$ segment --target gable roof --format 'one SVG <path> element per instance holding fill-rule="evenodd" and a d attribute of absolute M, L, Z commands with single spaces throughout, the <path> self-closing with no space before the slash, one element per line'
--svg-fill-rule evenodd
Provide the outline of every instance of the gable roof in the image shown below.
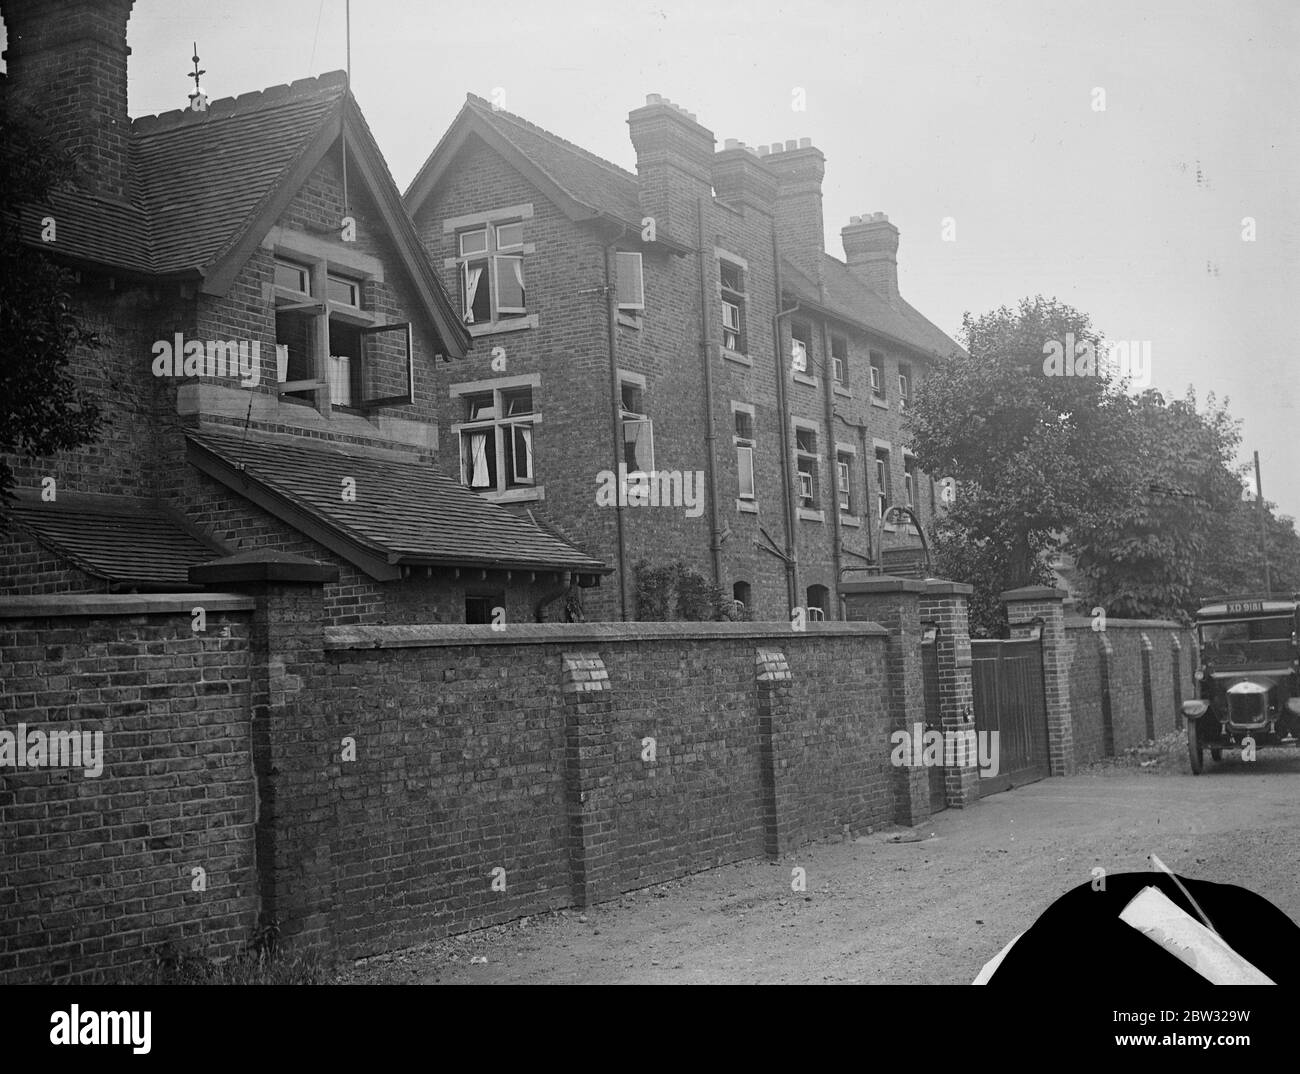
<path fill-rule="evenodd" d="M 128 145 L 131 196 L 128 203 L 71 190 L 55 192 L 49 206 L 59 225 L 56 253 L 77 262 L 142 275 L 195 279 L 206 293 L 222 294 L 276 219 L 342 134 L 346 139 L 352 171 L 370 192 L 446 350 L 457 358 L 466 354 L 471 341 L 431 265 L 378 148 L 348 88 L 344 72 L 333 73 L 213 102 L 204 113 L 180 110 L 133 120 Z M 24 239 L 40 246 L 40 213 L 23 213 Z"/>
<path fill-rule="evenodd" d="M 465 105 L 414 178 L 403 198 L 412 216 L 417 214 L 471 133 L 477 135 L 534 184 L 573 221 L 606 219 L 640 231 L 643 214 L 640 206 L 637 176 L 514 114 L 495 108 L 489 101 L 468 93 Z M 657 241 L 676 252 L 686 252 L 686 247 L 662 234 Z"/>
<path fill-rule="evenodd" d="M 188 567 L 222 556 L 226 550 L 220 543 L 203 536 L 168 509 L 155 501 L 125 497 L 80 496 L 64 492 L 56 502 L 44 503 L 33 494 L 16 490 L 18 501 L 9 508 L 17 527 L 50 551 L 90 575 L 124 588 L 185 590 L 199 587 L 189 584 Z"/>
<path fill-rule="evenodd" d="M 379 580 L 400 578 L 402 565 L 610 573 L 612 568 L 514 512 L 490 502 L 423 463 L 397 461 L 368 454 L 353 446 L 316 446 L 207 432 L 186 434 L 190 462 Z M 344 477 L 355 480 L 356 500 L 346 503 L 339 494 Z"/>
<path fill-rule="evenodd" d="M 961 351 L 960 346 L 901 297 L 893 302 L 857 278 L 845 263 L 824 253 L 821 264 L 825 291 L 824 303 L 817 283 L 791 262 L 782 257 L 782 287 L 803 305 L 844 322 L 863 331 L 875 334 L 927 356 L 942 356 Z"/>

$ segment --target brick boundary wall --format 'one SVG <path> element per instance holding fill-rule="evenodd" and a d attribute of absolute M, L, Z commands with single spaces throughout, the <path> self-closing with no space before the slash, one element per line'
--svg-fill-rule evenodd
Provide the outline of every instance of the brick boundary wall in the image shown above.
<path fill-rule="evenodd" d="M 79 768 L 0 765 L 0 983 L 84 981 L 96 971 L 114 973 L 148 961 L 160 944 L 197 941 L 216 957 L 232 954 L 247 940 L 258 911 L 254 850 L 255 795 L 249 717 L 251 599 L 216 593 L 191 594 L 36 596 L 0 599 L 0 730 L 13 735 L 75 730 L 102 735 L 102 770 L 96 777 Z M 196 631 L 195 606 L 204 608 L 204 630 Z"/>
<path fill-rule="evenodd" d="M 1181 728 L 1180 701 L 1194 695 L 1195 646 L 1193 631 L 1169 620 L 1131 620 L 1106 618 L 1104 630 L 1094 630 L 1092 618 L 1070 616 L 1064 618 L 1066 664 L 1072 700 L 1075 763 L 1085 764 L 1114 755 Z"/>
<path fill-rule="evenodd" d="M 299 947 L 355 958 L 563 906 L 581 906 L 732 861 L 785 854 L 814 839 L 889 823 L 895 813 L 889 741 L 888 637 L 876 623 L 708 623 L 330 627 L 322 595 L 332 570 L 282 554 L 248 553 L 194 569 L 223 591 L 152 595 L 54 595 L 0 599 L 0 726 L 69 724 L 105 730 L 105 770 L 97 779 L 57 770 L 0 768 L 0 983 L 86 981 L 144 966 L 166 944 L 227 958 L 270 922 Z M 205 632 L 192 630 L 197 606 L 205 608 Z M 203 890 L 192 889 L 195 866 L 205 870 Z"/>

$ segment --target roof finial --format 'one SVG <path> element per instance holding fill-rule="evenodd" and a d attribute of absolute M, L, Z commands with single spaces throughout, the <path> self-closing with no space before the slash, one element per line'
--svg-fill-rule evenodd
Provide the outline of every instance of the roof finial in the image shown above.
<path fill-rule="evenodd" d="M 200 77 L 207 72 L 199 68 L 199 57 L 197 51 L 197 42 L 192 45 L 194 53 L 192 59 L 194 67 L 194 71 L 186 76 L 193 79 L 195 83 L 195 91 L 188 95 L 190 102 L 190 110 L 197 112 L 207 111 L 208 99 L 200 85 Z"/>

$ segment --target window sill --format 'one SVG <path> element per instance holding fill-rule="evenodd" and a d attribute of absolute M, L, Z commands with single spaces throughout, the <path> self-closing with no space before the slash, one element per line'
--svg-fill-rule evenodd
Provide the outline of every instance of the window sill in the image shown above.
<path fill-rule="evenodd" d="M 862 524 L 860 516 L 841 513 L 840 518 L 840 524 L 843 526 L 848 526 L 856 528 L 860 528 Z"/>
<path fill-rule="evenodd" d="M 732 351 L 722 346 L 720 350 L 723 358 L 741 365 L 752 367 L 753 363 L 751 359 L 747 356 L 738 352 Z"/>
<path fill-rule="evenodd" d="M 538 326 L 538 314 L 530 315 L 478 325 L 467 325 L 466 327 L 471 337 L 478 337 L 527 330 Z"/>
<path fill-rule="evenodd" d="M 852 392 L 838 384 L 833 385 L 833 390 L 835 394 L 847 399 L 852 399 L 853 397 Z"/>
<path fill-rule="evenodd" d="M 803 520 L 819 522 L 824 522 L 824 512 L 821 510 L 816 510 L 802 507 L 798 507 L 798 517 Z"/>
<path fill-rule="evenodd" d="M 756 501 L 740 499 L 736 499 L 736 507 L 738 511 L 745 513 L 758 514 L 759 510 Z"/>
<path fill-rule="evenodd" d="M 544 485 L 531 487 L 510 489 L 503 491 L 483 491 L 475 490 L 483 499 L 496 503 L 531 502 L 544 500 Z"/>
<path fill-rule="evenodd" d="M 871 398 L 871 405 L 882 409 L 889 410 L 890 406 L 888 402 L 874 395 Z"/>
<path fill-rule="evenodd" d="M 641 314 L 633 314 L 619 311 L 617 315 L 617 322 L 619 326 L 640 330 L 642 326 L 642 318 Z"/>
<path fill-rule="evenodd" d="M 818 381 L 815 377 L 810 377 L 798 372 L 792 373 L 792 379 L 796 382 L 814 388 L 818 386 Z"/>

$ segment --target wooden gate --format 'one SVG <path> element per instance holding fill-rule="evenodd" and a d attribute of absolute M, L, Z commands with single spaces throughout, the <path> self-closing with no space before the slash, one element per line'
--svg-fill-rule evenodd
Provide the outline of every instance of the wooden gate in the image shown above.
<path fill-rule="evenodd" d="M 972 640 L 972 678 L 975 724 L 981 743 L 991 742 L 986 733 L 997 732 L 998 773 L 992 776 L 981 775 L 980 794 L 984 795 L 1039 780 L 1049 775 L 1048 747 L 1041 639 L 1036 638 L 1000 640 Z"/>
<path fill-rule="evenodd" d="M 925 730 L 943 732 L 941 714 L 938 651 L 936 640 L 936 631 L 931 627 L 924 630 L 922 649 L 922 662 L 925 708 Z M 945 768 L 940 765 L 929 766 L 930 812 L 934 813 L 946 809 Z"/>

